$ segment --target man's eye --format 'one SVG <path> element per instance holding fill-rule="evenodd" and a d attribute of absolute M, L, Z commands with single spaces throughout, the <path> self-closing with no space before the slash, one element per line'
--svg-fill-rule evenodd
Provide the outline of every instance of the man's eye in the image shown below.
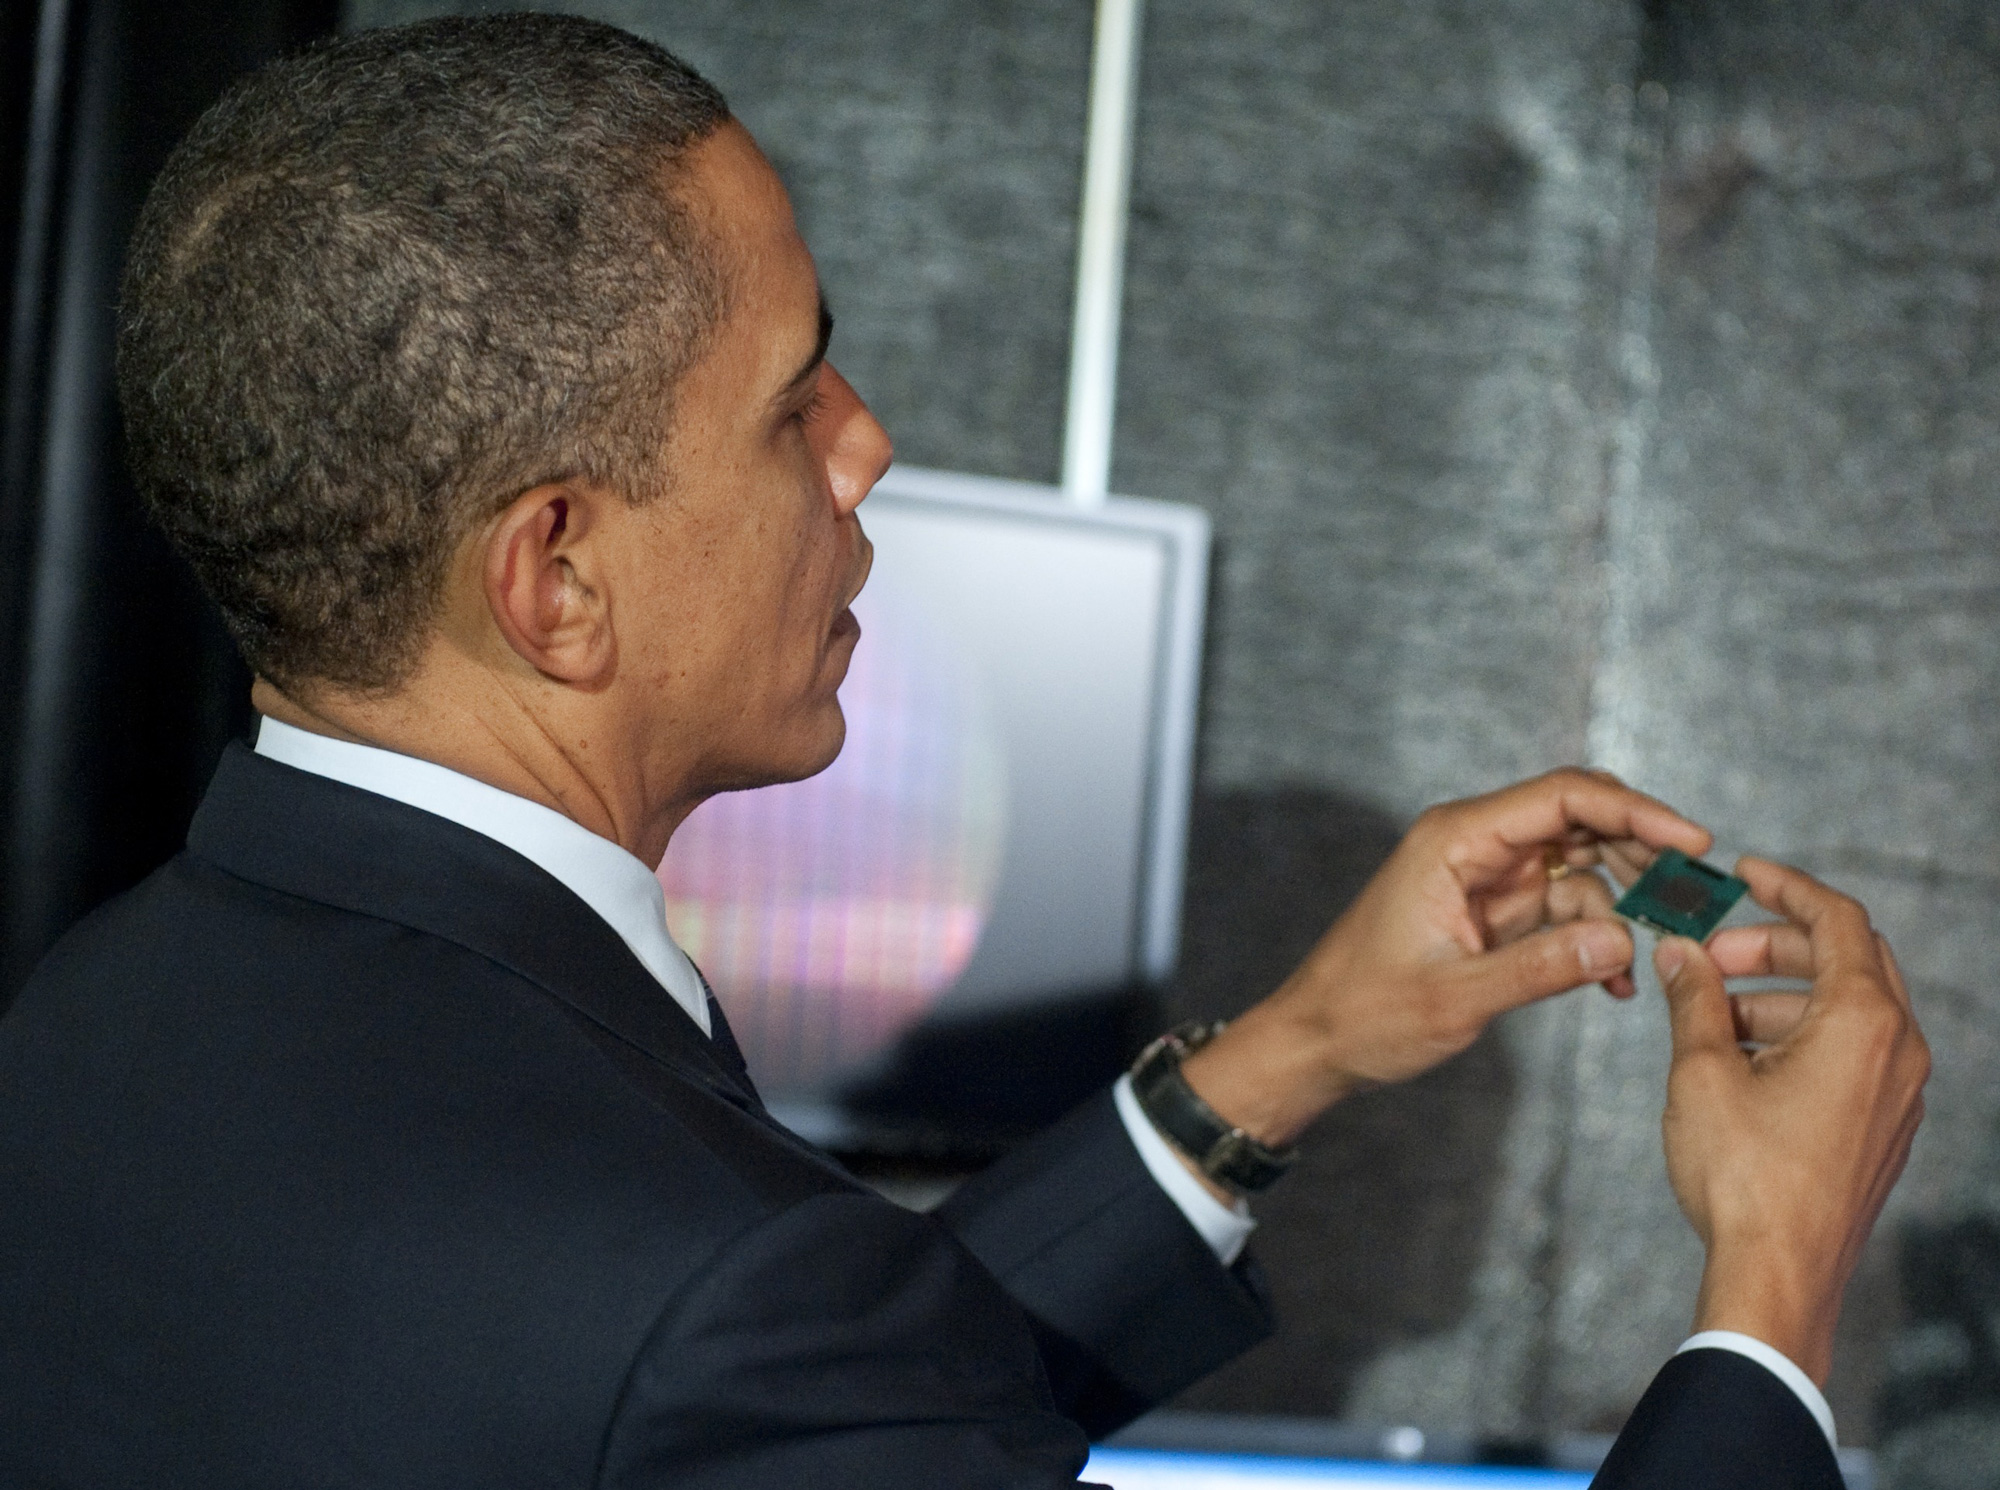
<path fill-rule="evenodd" d="M 828 402 L 822 389 L 817 384 L 811 396 L 800 408 L 794 417 L 803 425 L 810 425 L 825 411 Z"/>

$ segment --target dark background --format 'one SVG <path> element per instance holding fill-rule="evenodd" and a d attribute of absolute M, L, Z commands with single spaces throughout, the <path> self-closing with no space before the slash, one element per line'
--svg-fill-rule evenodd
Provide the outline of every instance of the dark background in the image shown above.
<path fill-rule="evenodd" d="M 1831 1394 L 1846 1441 L 1879 1441 L 1891 1485 L 2000 1484 L 2000 929 L 2000 11 L 1980 0 L 1356 0 L 1152 0 L 1144 32 L 1115 488 L 1203 505 L 1217 523 L 1217 569 L 1179 1012 L 1228 1012 L 1270 988 L 1423 805 L 1576 759 L 1606 764 L 1716 826 L 1726 846 L 1791 857 L 1865 897 L 1900 951 L 1937 1056 L 1927 1126 L 1851 1296 Z M 117 250 L 143 184 L 194 111 L 237 69 L 336 20 L 315 6 L 69 3 L 38 75 L 34 8 L 0 9 L 9 302 L 0 660 L 5 712 L 7 987 L 59 926 L 172 850 L 219 742 L 244 721 L 241 674 L 179 569 L 137 520 L 118 467 L 105 342 Z M 1187 1405 L 1520 1433 L 1611 1428 L 1685 1328 L 1700 1258 L 1667 1190 L 1657 1148 L 1665 1027 L 1651 989 L 1632 1007 L 1584 996 L 1517 1017 L 1429 1078 L 1340 1108 L 1258 1214 L 1285 1318 L 1280 1337 L 1190 1394 Z M 834 354 L 915 463 L 1048 481 L 1057 471 L 1091 14 L 1079 0 L 607 0 L 575 7 L 659 38 L 711 73 L 790 181 L 842 325 Z M 350 0 L 343 23 L 364 27 L 454 8 L 424 0 Z"/>
<path fill-rule="evenodd" d="M 9 0 L 0 18 L 6 72 L 0 82 L 8 317 L 0 453 L 0 686 L 9 705 L 0 717 L 0 799 L 5 801 L 0 997 L 12 992 L 50 940 L 90 906 L 138 878 L 178 848 L 191 811 L 225 739 L 248 725 L 247 676 L 189 574 L 142 518 L 122 465 L 111 375 L 111 326 L 122 248 L 146 188 L 174 142 L 234 76 L 288 47 L 335 28 L 337 6 L 303 0 L 150 5 L 129 0 Z"/>

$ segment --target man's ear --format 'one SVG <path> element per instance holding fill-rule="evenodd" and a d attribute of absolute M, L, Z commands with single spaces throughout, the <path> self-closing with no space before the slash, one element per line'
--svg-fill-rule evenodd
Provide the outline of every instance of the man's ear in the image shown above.
<path fill-rule="evenodd" d="M 617 658 L 604 572 L 595 543 L 606 503 L 619 499 L 597 488 L 576 483 L 557 483 L 534 488 L 513 501 L 488 531 L 484 555 L 484 591 L 490 613 L 509 646 L 536 671 L 561 682 L 590 689 L 609 680 Z"/>

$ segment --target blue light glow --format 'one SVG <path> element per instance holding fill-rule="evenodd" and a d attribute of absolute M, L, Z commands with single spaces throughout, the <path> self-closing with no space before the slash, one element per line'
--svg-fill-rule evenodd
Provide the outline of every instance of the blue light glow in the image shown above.
<path fill-rule="evenodd" d="M 1592 1476 L 1583 1472 L 1492 1467 L 1374 1463 L 1240 1454 L 1209 1454 L 1096 1447 L 1082 1477 L 1121 1490 L 1347 1490 L 1445 1490 L 1449 1487 L 1484 1490 L 1586 1490 Z"/>

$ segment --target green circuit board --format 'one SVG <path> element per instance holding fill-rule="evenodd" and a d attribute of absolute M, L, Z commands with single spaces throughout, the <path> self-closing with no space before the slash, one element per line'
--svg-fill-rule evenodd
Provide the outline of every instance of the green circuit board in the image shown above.
<path fill-rule="evenodd" d="M 1744 881 L 1669 847 L 1663 851 L 1614 906 L 1615 913 L 1664 934 L 1704 941 L 1749 889 Z"/>

